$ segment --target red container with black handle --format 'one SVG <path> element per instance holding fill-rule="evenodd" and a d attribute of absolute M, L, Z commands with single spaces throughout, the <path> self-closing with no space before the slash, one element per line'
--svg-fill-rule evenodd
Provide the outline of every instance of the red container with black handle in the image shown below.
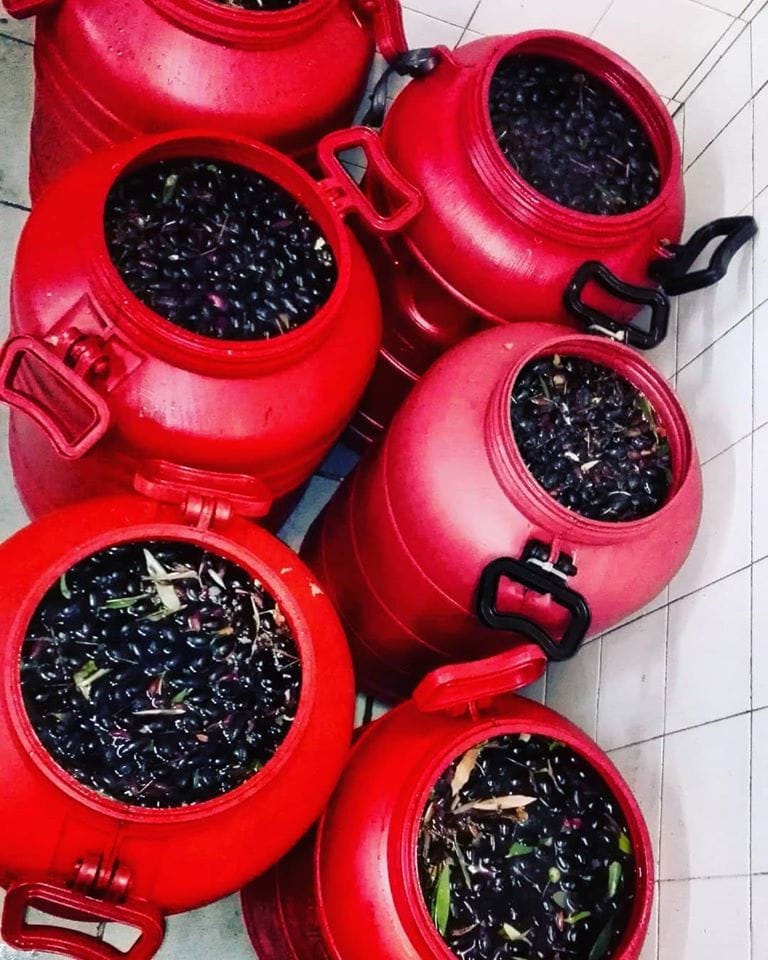
<path fill-rule="evenodd" d="M 426 374 L 403 405 L 383 439 L 347 478 L 309 531 L 301 553 L 325 585 L 345 624 L 360 686 L 388 700 L 406 697 L 429 669 L 501 651 L 526 639 L 540 645 L 551 658 L 567 659 L 587 635 L 601 633 L 647 603 L 661 591 L 685 560 L 698 529 L 702 499 L 701 472 L 689 422 L 669 383 L 637 352 L 608 338 L 582 334 L 554 324 L 522 323 L 482 332 L 447 352 Z M 669 445 L 671 479 L 661 508 L 639 519 L 621 522 L 589 518 L 564 506 L 546 491 L 527 468 L 514 436 L 511 415 L 513 390 L 522 370 L 533 360 L 557 355 L 583 358 L 619 374 L 645 397 L 656 413 Z"/>
<path fill-rule="evenodd" d="M 200 126 L 264 141 L 307 161 L 314 161 L 314 146 L 326 133 L 349 125 L 363 93 L 376 48 L 389 60 L 406 49 L 399 0 L 306 0 L 287 9 L 250 10 L 212 0 L 34 0 L 7 0 L 5 7 L 12 17 L 36 16 L 35 61 L 35 99 L 31 135 L 30 189 L 34 199 L 67 169 L 89 153 L 139 135 Z"/>
<path fill-rule="evenodd" d="M 242 892 L 245 922 L 259 960 L 450 960 L 455 957 L 438 933 L 420 889 L 416 858 L 420 823 L 434 783 L 450 762 L 481 742 L 512 734 L 539 735 L 561 742 L 584 758 L 610 789 L 626 821 L 635 862 L 635 897 L 629 921 L 612 955 L 615 960 L 638 960 L 647 932 L 653 898 L 653 854 L 647 828 L 633 795 L 607 756 L 585 734 L 555 712 L 513 693 L 542 675 L 546 658 L 537 648 L 529 646 L 481 662 L 440 669 L 426 678 L 410 699 L 365 729 L 356 745 L 344 775 L 317 831 L 276 867 Z"/>
<path fill-rule="evenodd" d="M 614 337 L 645 349 L 659 344 L 666 334 L 666 327 L 631 323 L 644 301 L 621 295 L 621 289 L 648 288 L 674 295 L 709 285 L 723 276 L 732 257 L 757 231 L 752 217 L 726 218 L 705 226 L 680 246 L 685 211 L 680 143 L 670 113 L 646 79 L 620 56 L 588 38 L 558 31 L 538 30 L 520 34 L 479 39 L 450 50 L 444 47 L 412 51 L 397 60 L 392 69 L 414 76 L 389 109 L 379 136 L 390 163 L 423 195 L 423 208 L 400 236 L 373 244 L 385 313 L 385 333 L 380 361 L 351 430 L 361 446 L 378 437 L 413 384 L 445 349 L 487 325 L 533 319 L 607 328 Z M 659 191 L 649 203 L 626 214 L 599 215 L 564 206 L 540 192 L 513 167 L 499 147 L 488 104 L 493 78 L 502 63 L 511 56 L 550 57 L 567 63 L 604 84 L 641 124 L 657 158 Z M 708 268 L 691 272 L 695 260 L 714 239 L 720 241 Z M 381 121 L 386 103 L 386 76 L 374 99 L 371 121 Z M 573 286 L 582 292 L 583 310 L 575 316 L 566 296 Z M 381 187 L 372 178 L 368 192 L 379 195 Z"/>

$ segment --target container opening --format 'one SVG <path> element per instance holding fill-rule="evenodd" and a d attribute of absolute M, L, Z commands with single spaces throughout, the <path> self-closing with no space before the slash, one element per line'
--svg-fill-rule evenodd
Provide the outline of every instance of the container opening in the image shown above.
<path fill-rule="evenodd" d="M 627 103 L 604 82 L 564 59 L 518 52 L 502 59 L 491 80 L 489 109 L 495 137 L 510 166 L 539 192 L 562 206 L 584 213 L 610 216 L 630 213 L 647 205 L 659 194 L 661 186 L 660 163 L 643 124 Z"/>
<path fill-rule="evenodd" d="M 535 359 L 524 367 L 513 386 L 510 416 L 515 441 L 526 467 L 540 486 L 563 506 L 589 519 L 607 522 L 626 522 L 640 519 L 661 510 L 669 495 L 673 479 L 671 454 L 665 426 L 645 395 L 626 379 L 609 368 L 580 357 L 553 355 Z"/>
<path fill-rule="evenodd" d="M 239 564 L 193 544 L 169 539 L 120 543 L 86 557 L 62 575 L 44 595 L 28 627 L 21 654 L 21 687 L 26 709 L 37 736 L 59 766 L 81 783 L 111 798 L 133 806 L 156 808 L 178 807 L 217 798 L 241 785 L 270 761 L 289 732 L 298 707 L 301 683 L 301 664 L 293 634 L 275 598 Z"/>
<path fill-rule="evenodd" d="M 332 247 L 309 212 L 285 189 L 267 177 L 239 164 L 205 157 L 175 157 L 128 170 L 110 189 L 105 208 L 104 227 L 109 256 L 126 285 L 147 307 L 174 324 L 199 336 L 224 341 L 256 341 L 277 338 L 307 323 L 330 298 L 339 276 Z"/>
<path fill-rule="evenodd" d="M 450 950 L 464 960 L 567 957 L 577 960 L 609 960 L 621 941 L 632 913 L 636 877 L 635 856 L 626 819 L 610 788 L 586 760 L 560 741 L 524 733 L 503 735 L 480 743 L 453 761 L 436 782 L 422 816 L 417 855 L 420 886 L 434 924 Z"/>

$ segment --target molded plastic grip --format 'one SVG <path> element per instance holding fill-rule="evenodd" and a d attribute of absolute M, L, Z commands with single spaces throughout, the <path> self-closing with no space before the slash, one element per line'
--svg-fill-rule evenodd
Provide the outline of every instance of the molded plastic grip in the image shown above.
<path fill-rule="evenodd" d="M 606 266 L 598 261 L 586 261 L 576 272 L 566 288 L 564 298 L 565 307 L 575 316 L 584 321 L 588 328 L 603 332 L 640 349 L 651 349 L 659 345 L 667 335 L 670 311 L 670 301 L 662 289 L 636 286 L 622 281 Z M 582 296 L 585 286 L 592 281 L 600 285 L 607 292 L 616 298 L 637 305 L 651 307 L 651 324 L 647 332 L 628 324 L 621 324 L 603 312 L 584 303 Z"/>
<path fill-rule="evenodd" d="M 357 6 L 362 16 L 371 22 L 374 40 L 377 48 L 387 61 L 391 61 L 399 54 L 407 50 L 407 43 L 402 16 L 402 10 L 399 0 L 357 0 Z"/>
<path fill-rule="evenodd" d="M 387 108 L 389 81 L 393 73 L 403 76 L 415 77 L 426 76 L 434 70 L 440 62 L 441 56 L 447 52 L 442 48 L 421 48 L 407 51 L 394 58 L 377 82 L 370 96 L 371 105 L 362 121 L 363 126 L 380 127 L 383 122 Z"/>
<path fill-rule="evenodd" d="M 162 944 L 165 930 L 164 919 L 157 908 L 148 903 L 130 900 L 121 904 L 93 898 L 74 890 L 48 882 L 14 882 L 7 890 L 2 917 L 2 937 L 10 945 L 22 950 L 36 950 L 61 954 L 79 960 L 150 960 Z M 29 924 L 26 919 L 27 911 L 31 906 L 54 916 L 82 915 L 96 922 L 107 922 L 127 925 L 139 931 L 139 937 L 127 951 L 122 951 L 81 931 L 43 924 Z"/>
<path fill-rule="evenodd" d="M 510 558 L 500 558 L 488 564 L 481 576 L 477 601 L 478 616 L 483 624 L 493 629 L 518 633 L 537 644 L 551 660 L 563 661 L 573 656 L 583 641 L 591 623 L 591 613 L 587 602 L 582 595 L 568 587 L 559 576 L 525 562 Z M 507 578 L 528 589 L 543 595 L 550 595 L 555 602 L 570 613 L 570 621 L 559 642 L 532 620 L 522 615 L 498 612 L 496 604 L 501 578 Z"/>
<path fill-rule="evenodd" d="M 513 692 L 539 680 L 546 670 L 547 658 L 538 646 L 531 644 L 517 647 L 509 651 L 483 660 L 439 668 L 426 676 L 416 688 L 413 695 L 414 702 L 420 711 L 430 713 L 451 710 Z"/>
<path fill-rule="evenodd" d="M 83 377 L 70 367 L 46 344 L 31 337 L 20 336 L 9 339 L 0 354 L 0 399 L 31 417 L 47 434 L 58 453 L 64 458 L 75 459 L 82 457 L 106 434 L 110 420 L 109 408 L 103 397 L 86 382 Z"/>
<path fill-rule="evenodd" d="M 739 216 L 719 219 L 698 228 L 685 244 L 667 246 L 669 257 L 654 260 L 649 267 L 649 275 L 661 285 L 666 293 L 674 296 L 702 289 L 715 284 L 724 277 L 734 255 L 759 232 L 756 220 L 750 216 Z M 695 261 L 713 239 L 720 236 L 724 238 L 714 251 L 706 268 L 689 272 Z"/>
<path fill-rule="evenodd" d="M 7 12 L 13 17 L 17 19 L 25 19 L 36 15 L 59 4 L 60 0 L 4 0 L 4 6 Z"/>
<path fill-rule="evenodd" d="M 378 135 L 370 129 L 360 126 L 329 134 L 318 145 L 318 160 L 320 168 L 327 177 L 322 183 L 336 208 L 343 215 L 354 210 L 373 232 L 384 234 L 393 234 L 405 228 L 421 211 L 423 200 L 421 193 L 400 174 L 387 158 Z M 350 176 L 338 157 L 338 153 L 360 147 L 365 153 L 368 164 L 367 176 L 377 181 L 384 189 L 387 196 L 392 196 L 401 202 L 392 214 L 379 213 L 373 206 L 371 201 Z"/>
<path fill-rule="evenodd" d="M 144 462 L 134 478 L 134 486 L 137 491 L 158 501 L 186 505 L 195 500 L 207 500 L 225 504 L 235 513 L 243 517 L 258 518 L 268 515 L 273 503 L 273 494 L 262 480 L 256 476 L 201 470 L 161 460 L 153 460 Z"/>

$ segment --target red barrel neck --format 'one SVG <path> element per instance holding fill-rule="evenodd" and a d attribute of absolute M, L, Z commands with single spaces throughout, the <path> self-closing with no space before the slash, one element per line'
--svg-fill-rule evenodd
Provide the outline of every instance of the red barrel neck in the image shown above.
<path fill-rule="evenodd" d="M 658 217 L 675 200 L 678 173 L 682 162 L 679 141 L 669 112 L 651 86 L 630 64 L 597 43 L 577 35 L 554 31 L 533 31 L 510 37 L 498 45 L 493 56 L 472 69 L 465 89 L 462 110 L 468 153 L 478 175 L 501 207 L 512 217 L 535 228 L 543 234 L 569 242 L 604 244 L 629 236 Z M 660 169 L 661 189 L 654 201 L 631 213 L 614 216 L 587 214 L 562 206 L 541 194 L 516 172 L 504 156 L 494 134 L 488 106 L 492 79 L 501 61 L 510 55 L 520 53 L 558 58 L 572 63 L 605 83 L 629 105 L 644 127 L 655 150 Z"/>
<path fill-rule="evenodd" d="M 495 384 L 486 408 L 485 441 L 488 457 L 497 480 L 508 499 L 536 526 L 557 531 L 560 536 L 595 544 L 604 544 L 622 540 L 649 525 L 666 522 L 665 517 L 689 477 L 693 460 L 693 440 L 686 417 L 670 386 L 652 366 L 633 350 L 600 337 L 565 334 L 559 337 L 553 336 L 521 353 Z M 671 454 L 672 483 L 668 499 L 661 509 L 645 518 L 624 523 L 602 522 L 586 518 L 562 506 L 541 487 L 527 468 L 516 444 L 511 421 L 511 400 L 515 382 L 524 366 L 535 358 L 554 354 L 575 355 L 610 368 L 633 384 L 649 401 L 665 426 Z"/>
<path fill-rule="evenodd" d="M 308 36 L 325 17 L 344 0 L 306 0 L 294 7 L 276 11 L 257 11 L 247 10 L 208 0 L 144 0 L 158 11 L 162 16 L 189 32 L 215 41 L 254 48 L 265 48 L 282 46 Z"/>

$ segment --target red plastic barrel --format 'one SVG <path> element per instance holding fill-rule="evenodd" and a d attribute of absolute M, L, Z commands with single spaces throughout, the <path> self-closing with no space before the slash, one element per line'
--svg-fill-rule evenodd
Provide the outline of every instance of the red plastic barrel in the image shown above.
<path fill-rule="evenodd" d="M 389 700 L 406 696 L 427 671 L 444 664 L 496 653 L 526 637 L 541 644 L 555 659 L 571 655 L 588 632 L 599 634 L 645 604 L 661 591 L 686 558 L 699 524 L 702 497 L 700 468 L 689 423 L 671 387 L 640 354 L 611 340 L 569 331 L 553 324 L 523 323 L 480 333 L 449 351 L 434 365 L 403 405 L 381 443 L 370 451 L 313 524 L 301 553 L 325 585 L 345 624 L 360 686 Z M 590 520 L 560 504 L 543 489 L 527 469 L 514 439 L 510 415 L 512 389 L 522 368 L 533 359 L 554 354 L 582 357 L 616 371 L 645 395 L 666 431 L 670 449 L 672 480 L 667 499 L 659 511 L 630 523 Z"/>
<path fill-rule="evenodd" d="M 628 824 L 636 861 L 635 900 L 627 931 L 613 954 L 614 960 L 637 960 L 646 937 L 653 898 L 653 856 L 648 831 L 634 797 L 609 759 L 585 734 L 552 710 L 502 691 L 514 690 L 536 679 L 544 670 L 544 656 L 536 648 L 528 647 L 483 662 L 437 671 L 426 679 L 411 699 L 368 727 L 355 747 L 343 777 L 313 839 L 306 840 L 281 864 L 243 891 L 245 921 L 259 960 L 456 960 L 434 927 L 421 893 L 416 868 L 416 846 L 421 816 L 434 783 L 453 759 L 480 742 L 503 734 L 523 732 L 558 739 L 587 760 L 611 789 Z"/>
<path fill-rule="evenodd" d="M 705 226 L 683 247 L 678 246 L 684 219 L 684 194 L 680 144 L 669 112 L 645 78 L 618 55 L 590 39 L 567 33 L 544 30 L 476 40 L 451 51 L 444 47 L 404 55 L 401 68 L 417 75 L 395 99 L 380 133 L 385 153 L 398 171 L 424 195 L 423 209 L 400 237 L 378 243 L 377 264 L 386 321 L 381 359 L 352 428 L 361 445 L 377 437 L 413 384 L 442 351 L 488 323 L 540 320 L 603 327 L 641 347 L 655 346 L 666 335 L 666 323 L 646 332 L 625 327 L 662 282 L 667 293 L 681 293 L 713 282 L 725 272 L 730 257 L 757 230 L 752 218 L 730 218 Z M 606 84 L 639 118 L 655 151 L 660 169 L 660 192 L 648 205 L 628 214 L 608 216 L 583 213 L 549 200 L 516 172 L 497 144 L 488 107 L 492 78 L 502 60 L 513 54 L 550 56 L 569 62 Z M 688 272 L 699 254 L 715 237 L 723 237 L 716 270 Z M 375 196 L 381 189 L 373 179 L 368 187 Z"/>
<path fill-rule="evenodd" d="M 419 207 L 418 195 L 404 190 L 399 209 L 388 217 L 378 214 L 344 171 L 335 153 L 354 144 L 366 149 L 373 168 L 387 180 L 393 175 L 370 131 L 359 129 L 330 135 L 323 143 L 319 158 L 328 178 L 317 183 L 283 154 L 241 138 L 200 131 L 178 132 L 135 140 L 88 157 L 61 179 L 32 211 L 19 244 L 12 285 L 11 336 L 0 361 L 0 397 L 13 406 L 9 441 L 16 480 L 24 505 L 33 517 L 81 498 L 131 489 L 139 462 L 158 458 L 205 470 L 248 474 L 261 480 L 265 515 L 273 502 L 299 487 L 328 451 L 352 414 L 373 368 L 380 340 L 381 317 L 376 285 L 365 256 L 343 219 L 353 213 L 373 231 L 389 232 L 401 228 Z M 124 171 L 167 157 L 199 155 L 231 161 L 262 173 L 296 197 L 323 230 L 338 265 L 338 283 L 326 304 L 304 325 L 277 338 L 249 342 L 220 341 L 190 333 L 154 313 L 129 291 L 108 255 L 103 224 L 105 200 L 113 183 Z"/>
<path fill-rule="evenodd" d="M 113 960 L 117 954 L 109 945 L 72 930 L 32 924 L 25 916 L 32 905 L 52 915 L 129 924 L 142 936 L 125 956 L 132 960 L 149 960 L 162 940 L 164 914 L 191 909 L 233 892 L 284 855 L 320 814 L 345 763 L 352 729 L 354 696 L 349 659 L 341 627 L 329 601 L 299 558 L 263 529 L 242 519 L 259 510 L 259 486 L 179 473 L 168 464 L 146 464 L 136 484 L 154 498 L 130 495 L 85 502 L 51 514 L 20 531 L 0 547 L 0 573 L 6 586 L 0 605 L 2 696 L 0 700 L 0 834 L 0 884 L 7 888 L 2 921 L 3 940 L 15 947 L 64 953 L 79 960 Z M 201 804 L 160 810 L 130 806 L 90 790 L 57 765 L 36 736 L 24 706 L 19 675 L 20 654 L 28 623 L 45 592 L 76 562 L 112 544 L 143 539 L 181 540 L 212 550 L 242 566 L 276 598 L 292 630 L 302 663 L 302 689 L 294 723 L 272 760 L 237 789 Z"/>
<path fill-rule="evenodd" d="M 398 0 L 306 0 L 292 8 L 275 11 L 251 11 L 210 0 L 79 0 L 6 0 L 6 10 L 15 17 L 38 15 L 35 50 L 35 100 L 31 139 L 30 190 L 35 199 L 44 187 L 89 152 L 140 135 L 196 125 L 258 139 L 309 160 L 318 140 L 329 131 L 349 125 L 363 93 L 376 47 L 389 59 L 406 48 Z"/>

